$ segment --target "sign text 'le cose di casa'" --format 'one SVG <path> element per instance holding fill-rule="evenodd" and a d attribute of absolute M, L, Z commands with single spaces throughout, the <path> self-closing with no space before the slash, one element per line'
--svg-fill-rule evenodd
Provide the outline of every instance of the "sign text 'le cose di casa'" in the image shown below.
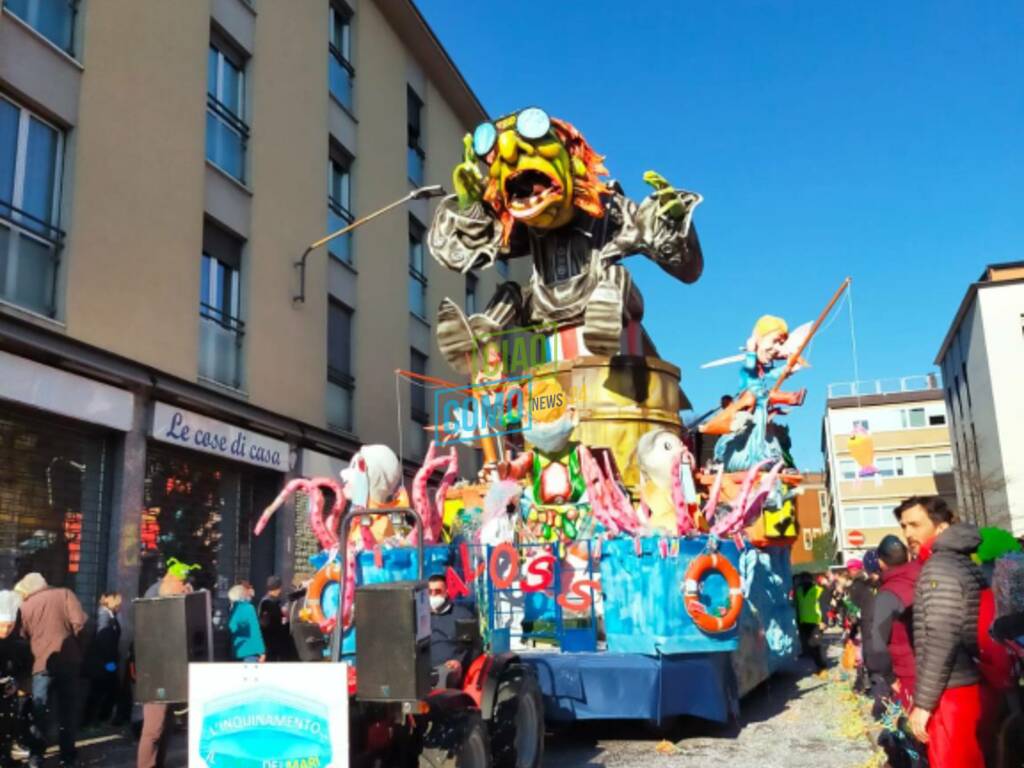
<path fill-rule="evenodd" d="M 157 401 L 154 406 L 151 434 L 154 439 L 185 448 L 195 450 L 281 472 L 289 470 L 289 447 L 286 442 L 180 408 Z"/>

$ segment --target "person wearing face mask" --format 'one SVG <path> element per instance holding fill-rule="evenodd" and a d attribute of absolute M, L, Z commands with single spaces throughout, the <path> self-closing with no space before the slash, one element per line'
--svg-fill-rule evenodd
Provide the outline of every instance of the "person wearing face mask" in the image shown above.
<path fill-rule="evenodd" d="M 465 642 L 458 640 L 458 622 L 465 620 L 476 620 L 475 613 L 467 606 L 451 601 L 448 595 L 446 579 L 441 575 L 432 575 L 428 581 L 428 594 L 431 611 L 431 665 L 438 673 L 438 687 L 443 688 L 456 687 L 461 681 L 462 675 L 471 660 L 469 657 L 472 649 Z"/>

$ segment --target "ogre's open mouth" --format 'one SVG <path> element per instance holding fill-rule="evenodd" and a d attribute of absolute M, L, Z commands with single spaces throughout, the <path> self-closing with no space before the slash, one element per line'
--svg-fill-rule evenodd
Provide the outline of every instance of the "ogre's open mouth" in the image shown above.
<path fill-rule="evenodd" d="M 563 193 L 562 185 L 555 179 L 542 171 L 531 169 L 524 169 L 508 176 L 505 181 L 504 190 L 509 210 L 516 217 L 532 217 L 544 210 L 548 205 L 562 199 Z"/>

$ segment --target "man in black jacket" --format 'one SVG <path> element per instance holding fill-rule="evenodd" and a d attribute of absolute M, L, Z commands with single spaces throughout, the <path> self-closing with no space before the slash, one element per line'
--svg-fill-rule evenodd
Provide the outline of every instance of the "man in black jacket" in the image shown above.
<path fill-rule="evenodd" d="M 976 525 L 954 524 L 952 512 L 940 497 L 912 497 L 899 505 L 895 512 L 911 549 L 923 563 L 915 590 L 913 619 L 916 680 L 914 707 L 910 716 L 910 725 L 915 737 L 927 744 L 930 768 L 940 768 L 984 765 L 984 760 L 977 735 L 981 714 L 979 674 L 975 660 L 977 653 L 977 621 L 983 578 L 970 556 L 982 541 Z"/>

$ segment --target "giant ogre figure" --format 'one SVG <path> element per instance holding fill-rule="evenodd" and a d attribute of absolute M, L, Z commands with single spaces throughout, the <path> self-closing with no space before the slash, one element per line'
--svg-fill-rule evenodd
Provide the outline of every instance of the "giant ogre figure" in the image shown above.
<path fill-rule="evenodd" d="M 649 171 L 643 177 L 655 190 L 638 205 L 623 195 L 618 184 L 600 179 L 608 173 L 598 155 L 575 127 L 534 107 L 478 126 L 465 140 L 465 158 L 453 171 L 454 194 L 445 198 L 437 208 L 428 237 L 430 251 L 441 264 L 463 273 L 491 267 L 496 261 L 531 256 L 534 270 L 528 286 L 505 281 L 483 312 L 467 317 L 451 299 L 443 299 L 438 314 L 437 337 L 440 350 L 457 371 L 467 372 L 479 344 L 501 329 L 529 324 L 583 325 L 583 341 L 591 354 L 612 355 L 618 353 L 623 321 L 641 319 L 644 304 L 621 260 L 638 252 L 654 260 L 664 271 L 688 284 L 699 278 L 703 264 L 700 244 L 691 222 L 692 210 L 703 200 L 699 194 L 674 189 L 659 174 Z M 490 168 L 486 180 L 480 171 L 480 161 Z"/>

